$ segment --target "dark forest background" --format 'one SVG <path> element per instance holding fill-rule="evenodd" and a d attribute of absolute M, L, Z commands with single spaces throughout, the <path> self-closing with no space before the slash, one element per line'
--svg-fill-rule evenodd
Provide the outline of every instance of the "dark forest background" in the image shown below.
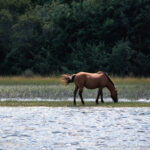
<path fill-rule="evenodd" d="M 23 73 L 27 70 L 36 74 L 44 75 L 64 73 L 75 73 L 81 71 L 95 72 L 102 70 L 114 75 L 123 76 L 129 75 L 138 76 L 150 76 L 150 0 L 0 0 L 0 75 L 19 75 Z"/>

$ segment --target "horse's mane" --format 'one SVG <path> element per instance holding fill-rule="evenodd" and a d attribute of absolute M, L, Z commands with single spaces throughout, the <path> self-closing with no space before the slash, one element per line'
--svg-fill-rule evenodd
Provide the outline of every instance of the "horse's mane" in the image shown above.
<path fill-rule="evenodd" d="M 114 87 L 114 84 L 106 72 L 100 71 L 96 72 L 99 74 L 103 73 L 112 84 Z"/>
<path fill-rule="evenodd" d="M 110 78 L 107 74 L 107 73 L 104 72 L 104 73 L 107 78 L 112 84 L 114 87 L 114 84 Z"/>
<path fill-rule="evenodd" d="M 114 87 L 114 84 L 110 78 L 107 73 L 100 71 L 96 72 L 99 74 L 104 73 L 105 77 L 106 76 L 109 81 L 110 83 L 111 81 L 111 83 Z"/>

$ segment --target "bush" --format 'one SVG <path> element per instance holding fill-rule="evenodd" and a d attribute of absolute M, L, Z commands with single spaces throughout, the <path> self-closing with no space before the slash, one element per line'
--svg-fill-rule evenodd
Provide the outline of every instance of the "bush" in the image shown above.
<path fill-rule="evenodd" d="M 23 76 L 28 77 L 34 77 L 34 73 L 31 69 L 27 69 L 23 72 Z"/>

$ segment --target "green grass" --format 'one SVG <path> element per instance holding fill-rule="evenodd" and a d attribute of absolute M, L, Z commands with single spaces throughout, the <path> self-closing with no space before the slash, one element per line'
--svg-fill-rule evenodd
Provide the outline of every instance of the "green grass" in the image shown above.
<path fill-rule="evenodd" d="M 132 102 L 123 102 L 115 103 L 111 102 L 103 103 L 95 104 L 95 102 L 85 102 L 85 105 L 82 105 L 81 102 L 77 102 L 77 106 L 73 105 L 73 102 L 67 101 L 49 101 L 51 102 L 45 101 L 4 101 L 0 101 L 0 106 L 13 107 L 42 107 L 42 106 L 47 107 L 150 107 L 150 103 L 146 103 Z"/>

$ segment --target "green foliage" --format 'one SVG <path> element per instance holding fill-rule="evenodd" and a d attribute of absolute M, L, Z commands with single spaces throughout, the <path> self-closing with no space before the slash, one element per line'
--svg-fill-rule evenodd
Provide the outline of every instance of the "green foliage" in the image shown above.
<path fill-rule="evenodd" d="M 0 101 L 0 106 L 3 107 L 69 107 L 73 108 L 72 107 L 76 108 L 83 107 L 81 108 L 86 107 L 101 107 L 110 108 L 114 107 L 112 108 L 128 107 L 134 108 L 139 107 L 137 108 L 141 107 L 140 108 L 146 107 L 150 107 L 150 103 L 140 102 L 141 103 L 137 102 L 122 102 L 116 103 L 110 102 L 99 104 L 100 105 L 94 104 L 96 103 L 92 101 L 84 102 L 87 104 L 83 105 L 82 104 L 81 102 L 77 102 L 77 103 L 76 107 L 73 103 L 74 102 L 68 101 L 19 101 L 15 100 L 17 101 Z"/>
<path fill-rule="evenodd" d="M 0 64 L 1 74 L 11 75 L 22 74 L 25 70 L 30 69 L 35 73 L 44 75 L 49 74 L 66 72 L 71 73 L 82 71 L 97 72 L 95 71 L 102 70 L 116 75 L 120 75 L 122 76 L 132 74 L 138 76 L 146 75 L 145 76 L 150 75 L 150 45 L 149 47 L 150 39 L 150 5 L 149 0 L 126 0 L 122 1 L 116 0 L 99 0 L 101 1 L 93 0 L 26 0 L 0 0 Z"/>
<path fill-rule="evenodd" d="M 132 50 L 129 44 L 129 42 L 128 42 L 121 41 L 117 42 L 115 46 L 112 49 L 112 54 L 110 56 L 110 63 L 109 63 L 111 67 L 111 71 L 113 74 L 124 75 L 131 73 L 132 73 L 131 64 L 130 60 L 134 59 L 132 57 L 132 56 L 134 52 L 134 50 Z"/>

